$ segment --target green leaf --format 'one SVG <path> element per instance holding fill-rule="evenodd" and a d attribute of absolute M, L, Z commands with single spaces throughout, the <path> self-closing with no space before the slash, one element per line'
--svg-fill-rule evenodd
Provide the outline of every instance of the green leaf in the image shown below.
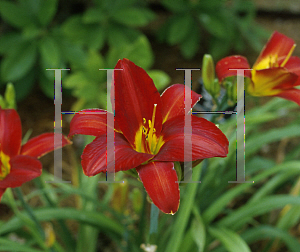
<path fill-rule="evenodd" d="M 172 45 L 182 42 L 183 40 L 187 38 L 188 35 L 190 30 L 193 29 L 194 21 L 191 15 L 178 15 L 173 17 L 172 16 L 172 21 L 171 21 L 168 33 L 168 43 Z"/>
<path fill-rule="evenodd" d="M 88 211 L 80 210 L 72 208 L 43 208 L 34 210 L 34 214 L 39 221 L 65 220 L 74 220 L 83 223 L 89 224 L 96 227 L 106 233 L 114 234 L 118 236 L 122 236 L 125 230 L 122 224 L 108 217 L 99 211 Z M 24 226 L 24 222 L 18 217 L 13 217 L 3 225 L 0 226 L 0 235 L 11 232 L 13 232 L 19 229 Z"/>
<path fill-rule="evenodd" d="M 56 42 L 52 37 L 48 36 L 43 38 L 39 41 L 39 49 L 42 61 L 45 68 L 51 68 L 56 69 L 60 68 L 60 51 L 58 46 Z"/>
<path fill-rule="evenodd" d="M 62 53 L 62 57 L 63 57 L 65 61 L 67 61 L 71 64 L 72 70 L 78 68 L 83 69 L 86 61 L 87 56 L 86 52 L 83 48 L 83 47 L 77 44 L 72 43 L 71 41 L 65 40 L 61 40 L 59 44 L 59 42 L 57 39 L 56 41 L 60 48 L 60 50 Z"/>
<path fill-rule="evenodd" d="M 32 68 L 27 74 L 17 81 L 13 82 L 16 94 L 16 100 L 19 101 L 23 100 L 24 99 L 29 95 L 36 83 L 35 82 L 36 76 L 36 72 L 34 68 Z"/>
<path fill-rule="evenodd" d="M 146 25 L 155 18 L 155 14 L 151 11 L 150 10 L 145 8 L 129 7 L 130 8 L 119 9 L 112 13 L 111 18 L 115 21 L 122 24 L 135 27 L 138 26 L 144 26 Z"/>
<path fill-rule="evenodd" d="M 13 32 L 7 32 L 3 34 L 1 34 L 0 39 L 0 54 L 8 54 L 12 51 L 16 50 L 20 45 L 20 44 L 24 43 L 22 37 L 21 33 Z M 14 45 L 13 47 L 11 46 Z"/>
<path fill-rule="evenodd" d="M 245 241 L 236 233 L 229 229 L 223 228 L 217 228 L 209 227 L 208 230 L 210 234 L 221 241 L 221 242 L 227 250 L 227 251 L 232 252 L 251 252 L 250 248 L 249 247 Z"/>
<path fill-rule="evenodd" d="M 36 49 L 36 44 L 34 43 L 24 43 L 18 50 L 14 51 L 13 51 L 3 59 L 1 67 L 1 73 L 3 81 L 9 82 L 10 81 L 15 81 L 26 75 L 33 66 L 35 62 L 37 54 Z"/>
<path fill-rule="evenodd" d="M 273 227 L 265 225 L 260 225 L 260 226 L 253 228 L 247 229 L 242 235 L 245 241 L 249 243 L 253 243 L 259 241 L 267 239 L 279 239 L 284 242 L 289 249 L 288 251 L 294 252 L 298 252 L 299 251 L 299 247 L 300 245 L 298 240 L 290 235 L 289 233 L 283 230 Z"/>
<path fill-rule="evenodd" d="M 199 252 L 203 252 L 205 247 L 206 237 L 206 230 L 205 225 L 199 212 L 198 208 L 195 206 L 194 205 L 193 212 L 195 216 L 195 217 L 193 220 L 191 227 L 191 232 L 193 236 L 193 238 L 198 247 L 199 251 Z"/>
<path fill-rule="evenodd" d="M 198 184 L 199 183 L 191 183 L 186 186 L 184 196 L 180 207 L 177 214 L 176 215 L 176 219 L 174 224 L 173 225 L 173 230 L 176 230 L 176 232 L 172 232 L 171 236 L 168 241 L 166 248 L 164 251 L 167 252 L 176 252 L 179 250 L 180 244 L 183 238 L 185 230 L 187 226 L 188 222 L 193 206 L 197 190 Z M 202 170 L 199 166 L 201 166 L 201 163 L 197 168 L 194 168 L 193 173 L 193 177 L 196 176 L 194 177 L 198 179 L 200 178 L 201 170 Z"/>
<path fill-rule="evenodd" d="M 83 15 L 82 19 L 83 23 L 89 24 L 94 23 L 100 23 L 104 22 L 107 18 L 108 17 L 107 13 L 104 12 L 102 8 L 91 8 L 87 10 L 86 10 L 84 14 Z"/>
<path fill-rule="evenodd" d="M 298 136 L 300 136 L 299 124 L 293 124 L 282 128 L 278 128 L 272 129 L 267 132 L 265 132 L 254 134 L 246 139 L 246 147 L 245 145 L 246 152 L 245 152 L 247 156 L 251 155 L 258 151 L 261 147 L 261 143 L 268 144 L 273 142 L 278 141 L 284 138 L 290 138 Z"/>
<path fill-rule="evenodd" d="M 218 15 L 210 16 L 209 14 L 203 13 L 199 15 L 199 19 L 202 24 L 207 31 L 216 37 L 221 39 L 225 39 L 228 40 L 228 38 L 232 32 L 230 32 L 227 26 L 226 19 L 224 19 Z"/>
<path fill-rule="evenodd" d="M 162 90 L 170 83 L 171 79 L 168 74 L 160 70 L 150 70 L 146 72 L 148 73 L 148 74 L 152 79 L 155 85 L 158 90 Z"/>
<path fill-rule="evenodd" d="M 54 98 L 54 71 L 50 71 L 48 70 L 47 72 L 51 72 L 50 73 L 46 73 L 46 71 L 45 69 L 45 73 L 41 72 L 39 75 L 39 86 L 45 95 L 49 98 L 53 100 Z M 53 79 L 51 80 L 46 77 L 46 74 L 52 74 L 51 73 L 53 74 Z"/>
<path fill-rule="evenodd" d="M 43 26 L 49 25 L 49 24 L 53 18 L 56 13 L 57 9 L 58 1 L 56 0 L 44 0 L 40 1 L 40 6 L 38 13 L 38 17 L 41 24 Z"/>
<path fill-rule="evenodd" d="M 108 31 L 108 42 L 111 47 L 116 47 L 120 48 L 125 47 L 129 45 L 135 41 L 140 36 L 142 36 L 142 34 L 136 30 L 133 29 L 119 24 L 110 24 L 107 31 Z"/>
<path fill-rule="evenodd" d="M 102 71 L 98 69 L 104 69 L 105 67 L 105 63 L 104 59 L 101 54 L 94 50 L 90 50 L 88 54 L 88 56 L 85 67 L 86 72 L 90 79 L 95 81 L 96 82 L 104 82 L 106 79 L 106 71 Z"/>
<path fill-rule="evenodd" d="M 95 50 L 101 50 L 105 42 L 106 36 L 105 30 L 103 26 L 101 26 L 97 25 L 94 29 L 89 29 L 87 32 L 87 44 L 89 48 Z"/>
<path fill-rule="evenodd" d="M 145 69 L 146 69 L 150 68 L 153 63 L 153 55 L 150 43 L 147 38 L 146 36 L 142 35 L 131 44 L 125 45 L 121 48 L 111 47 L 108 53 L 107 60 L 108 67 L 114 67 L 119 59 L 126 58 L 127 58 L 132 61 L 137 65 Z"/>
<path fill-rule="evenodd" d="M 232 227 L 233 229 L 237 229 L 248 223 L 251 218 L 267 213 L 273 210 L 281 208 L 288 204 L 300 206 L 300 196 L 281 195 L 274 195 L 272 196 L 264 197 L 257 202 L 246 204 L 222 219 L 218 223 L 219 227 L 220 226 Z"/>
<path fill-rule="evenodd" d="M 186 1 L 182 0 L 175 0 L 177 1 L 171 0 L 163 0 L 162 3 L 163 5 L 171 11 L 177 13 L 175 12 L 180 12 L 182 13 L 188 10 L 189 5 Z"/>
<path fill-rule="evenodd" d="M 82 23 L 82 17 L 78 15 L 74 16 L 72 16 L 66 21 L 62 24 L 62 30 L 67 37 L 74 43 L 83 44 L 86 40 L 87 32 L 87 28 L 88 26 Z"/>
<path fill-rule="evenodd" d="M 186 36 L 185 40 L 181 42 L 180 47 L 181 52 L 183 56 L 187 59 L 191 59 L 197 52 L 199 48 L 200 44 L 200 35 L 199 30 L 198 30 L 196 25 L 195 24 L 194 29 L 191 29 L 188 36 Z"/>
<path fill-rule="evenodd" d="M 203 220 L 207 223 L 209 223 L 215 219 L 218 215 L 219 214 L 224 211 L 225 206 L 230 202 L 236 197 L 241 194 L 245 192 L 245 190 L 253 186 L 253 184 L 249 183 L 244 183 L 238 185 L 230 190 L 224 193 L 207 208 L 203 214 Z M 262 171 L 261 173 L 250 179 L 252 180 L 256 183 L 257 183 L 267 178 L 271 175 L 283 170 L 284 169 L 291 169 L 300 171 L 300 162 L 298 161 L 289 161 L 291 162 L 286 162 L 275 166 L 267 170 Z"/>
<path fill-rule="evenodd" d="M 287 230 L 298 224 L 300 221 L 300 206 L 290 206 L 290 210 L 289 208 L 283 215 L 282 214 L 276 225 L 278 228 Z"/>
<path fill-rule="evenodd" d="M 17 28 L 21 28 L 33 25 L 34 23 L 31 17 L 27 11 L 27 9 L 23 8 L 19 5 L 18 4 L 11 1 L 1 0 L 0 3 L 0 10 L 1 18 L 8 23 L 13 26 Z"/>
<path fill-rule="evenodd" d="M 29 245 L 19 243 L 15 241 L 11 240 L 3 239 L 5 238 L 0 238 L 0 249 L 1 251 L 24 252 L 42 252 L 42 250 L 38 250 L 28 246 Z"/>

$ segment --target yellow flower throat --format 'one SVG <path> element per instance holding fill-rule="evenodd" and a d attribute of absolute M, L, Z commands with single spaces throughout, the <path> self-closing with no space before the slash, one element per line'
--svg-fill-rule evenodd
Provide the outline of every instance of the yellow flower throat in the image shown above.
<path fill-rule="evenodd" d="M 2 152 L 2 150 L 0 150 L 0 181 L 4 179 L 5 179 L 5 178 L 10 172 L 11 167 L 9 161 L 10 161 L 10 157 Z"/>
<path fill-rule="evenodd" d="M 161 136 L 159 139 L 156 134 L 156 129 L 154 128 L 155 120 L 155 116 L 157 104 L 154 104 L 154 107 L 151 120 L 146 121 L 146 118 L 143 118 L 143 122 L 135 136 L 135 146 L 136 151 L 145 153 L 156 154 L 162 145 L 163 142 Z"/>
<path fill-rule="evenodd" d="M 287 62 L 290 58 L 296 46 L 296 44 L 294 44 L 289 52 L 281 64 L 279 65 L 278 61 L 279 61 L 277 53 L 276 55 L 270 55 L 268 59 L 268 63 L 266 68 L 280 67 L 284 67 L 285 66 Z"/>

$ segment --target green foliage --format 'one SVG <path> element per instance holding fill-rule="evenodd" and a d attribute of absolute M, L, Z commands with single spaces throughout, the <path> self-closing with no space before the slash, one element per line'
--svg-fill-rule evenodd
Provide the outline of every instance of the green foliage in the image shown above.
<path fill-rule="evenodd" d="M 229 51 L 233 49 L 237 52 L 242 52 L 247 46 L 251 46 L 255 50 L 260 50 L 262 46 L 261 39 L 267 35 L 263 34 L 261 30 L 257 28 L 254 21 L 255 13 L 255 8 L 254 3 L 250 0 L 244 1 L 240 0 L 230 1 L 208 0 L 201 1 L 181 0 L 174 1 L 170 0 L 161 1 L 166 9 L 173 13 L 164 25 L 163 25 L 158 33 L 160 40 L 165 41 L 171 45 L 179 45 L 183 56 L 188 59 L 192 58 L 198 50 L 200 45 L 205 46 L 209 45 L 209 52 L 216 60 L 226 55 Z"/>
<path fill-rule="evenodd" d="M 149 69 L 152 65 L 154 59 L 149 39 L 137 28 L 147 25 L 155 18 L 155 14 L 145 4 L 140 4 L 135 1 L 93 1 L 82 13 L 74 15 L 69 14 L 63 18 L 57 0 L 41 1 L 26 0 L 24 1 L 18 0 L 14 2 L 5 0 L 0 0 L 0 13 L 7 26 L 0 39 L 0 53 L 3 57 L 0 68 L 2 84 L 12 80 L 15 84 L 18 101 L 26 97 L 31 91 L 37 81 L 40 88 L 48 97 L 53 98 L 53 86 L 54 76 L 53 71 L 46 71 L 46 69 L 71 68 L 71 71 L 63 71 L 63 76 L 70 75 L 63 83 L 63 88 L 68 88 L 78 100 L 74 108 L 80 109 L 86 106 L 98 107 L 106 104 L 105 98 L 106 74 L 97 70 L 101 68 L 113 68 L 119 59 L 125 57 L 130 59 L 145 69 Z M 156 78 L 160 80 L 160 84 L 167 85 L 165 73 L 156 74 Z M 100 51 L 105 45 L 109 50 Z"/>

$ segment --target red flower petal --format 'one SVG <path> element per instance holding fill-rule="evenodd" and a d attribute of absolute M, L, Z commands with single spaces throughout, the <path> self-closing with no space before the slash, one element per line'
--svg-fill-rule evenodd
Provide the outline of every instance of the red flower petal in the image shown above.
<path fill-rule="evenodd" d="M 178 178 L 172 162 L 152 162 L 146 165 L 142 165 L 137 168 L 136 169 L 143 184 L 148 194 L 152 200 L 155 205 L 164 213 L 173 214 L 177 211 L 179 206 L 180 198 L 179 184 L 175 182 L 179 179 Z"/>
<path fill-rule="evenodd" d="M 107 111 L 99 109 L 85 109 L 87 110 L 82 110 L 81 109 L 80 114 L 75 114 L 71 121 L 70 126 L 70 131 L 68 137 L 71 137 L 76 134 L 90 135 L 94 136 L 98 136 L 102 134 L 106 134 L 107 128 Z M 116 121 L 114 123 L 114 128 L 118 131 L 120 131 Z M 83 112 L 87 114 L 82 114 Z"/>
<path fill-rule="evenodd" d="M 277 95 L 276 96 L 289 100 L 293 101 L 299 105 L 300 107 L 300 90 L 298 89 L 288 89 L 290 90 L 285 90 L 280 93 Z"/>
<path fill-rule="evenodd" d="M 190 148 L 192 152 L 192 160 L 202 159 L 214 157 L 226 157 L 228 152 L 228 147 L 229 143 L 225 135 L 212 123 L 203 118 L 199 118 L 195 116 L 192 116 L 192 146 L 187 146 L 187 148 Z M 184 116 L 179 116 L 168 120 L 163 126 L 162 134 L 164 143 L 159 152 L 155 157 L 154 160 L 161 161 L 177 161 L 184 162 L 184 141 L 185 137 L 184 132 Z"/>
<path fill-rule="evenodd" d="M 226 57 L 220 60 L 216 65 L 216 73 L 220 82 L 227 77 L 234 76 L 238 75 L 236 70 L 229 70 L 232 69 L 250 69 L 249 63 L 245 57 L 238 55 L 234 55 L 236 56 L 232 56 Z M 244 76 L 247 77 L 251 78 L 251 72 L 250 70 L 246 70 L 245 72 L 244 70 Z"/>
<path fill-rule="evenodd" d="M 161 104 L 160 96 L 152 80 L 146 72 L 146 71 L 136 65 L 127 59 L 119 60 L 115 68 L 124 70 L 116 71 L 114 72 L 115 90 L 115 118 L 122 132 L 131 145 L 135 148 L 138 143 L 135 142 L 136 139 L 142 139 L 142 135 L 143 117 L 148 124 L 148 120 L 152 120 L 152 116 L 154 108 L 154 104 L 157 104 L 156 111 L 154 128 L 156 129 L 156 135 L 159 135 L 162 127 Z M 137 132 L 139 132 L 140 136 L 136 136 Z"/>
<path fill-rule="evenodd" d="M 184 101 L 185 93 L 185 86 L 181 84 L 175 84 L 165 89 L 161 96 L 162 104 L 162 112 L 163 122 L 164 122 L 176 116 L 185 114 L 185 105 Z M 191 91 L 192 97 L 192 107 L 199 101 L 202 96 L 193 91 Z"/>
<path fill-rule="evenodd" d="M 256 61 L 254 65 L 253 64 L 253 69 L 255 69 L 260 62 L 266 58 L 268 58 L 271 56 L 276 56 L 278 59 L 278 61 L 282 61 L 288 54 L 292 48 L 294 44 L 294 40 L 276 31 L 275 31 L 270 38 L 267 43 L 264 47 Z"/>
<path fill-rule="evenodd" d="M 20 154 L 19 153 L 21 146 L 22 131 L 20 118 L 16 110 L 12 109 L 1 109 L 1 106 L 0 109 L 0 142 L 1 146 L 0 147 L 5 154 L 11 157 L 16 156 L 14 155 Z"/>
<path fill-rule="evenodd" d="M 62 140 L 62 145 L 60 146 L 54 146 L 54 133 L 45 133 L 31 139 L 21 147 L 21 154 L 23 155 L 27 155 L 33 157 L 39 158 L 44 155 L 56 149 L 64 147 L 66 145 L 71 144 L 71 141 L 61 134 L 60 133 Z"/>
<path fill-rule="evenodd" d="M 107 168 L 107 140 L 106 135 L 102 135 L 97 137 L 94 141 L 86 146 L 81 157 L 83 162 L 81 162 L 85 175 L 89 176 L 93 176 L 101 172 L 106 172 Z M 115 173 L 122 170 L 124 171 L 129 169 L 134 168 L 145 162 L 154 156 L 150 154 L 136 152 L 127 141 L 121 133 L 115 133 Z"/>
<path fill-rule="evenodd" d="M 299 77 L 300 75 L 300 58 L 295 56 L 292 56 L 285 65 L 284 67 L 290 72 L 297 74 Z"/>
<path fill-rule="evenodd" d="M 2 180 L 0 180 L 0 188 L 2 189 L 10 187 L 18 187 L 22 185 L 22 184 L 31 180 L 41 175 L 42 169 L 42 165 L 40 161 L 33 157 L 27 156 L 20 155 L 16 156 L 10 160 L 11 168 L 10 173 Z"/>

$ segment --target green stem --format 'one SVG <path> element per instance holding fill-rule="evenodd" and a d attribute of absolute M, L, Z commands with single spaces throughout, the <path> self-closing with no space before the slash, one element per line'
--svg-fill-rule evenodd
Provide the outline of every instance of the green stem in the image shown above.
<path fill-rule="evenodd" d="M 26 202 L 24 199 L 23 194 L 20 188 L 18 187 L 14 189 L 25 210 L 29 216 L 31 220 L 35 223 L 37 229 L 41 236 L 44 241 L 45 239 L 45 234 L 43 229 L 41 225 L 35 216 L 32 209 L 31 208 Z"/>
<path fill-rule="evenodd" d="M 178 212 L 176 215 L 176 218 L 173 226 L 173 230 L 177 230 L 176 231 L 172 233 L 168 243 L 166 247 L 165 252 L 175 252 L 179 251 L 180 246 L 184 236 L 184 233 L 188 224 L 189 219 L 191 214 L 195 198 L 197 191 L 198 183 L 191 183 L 186 186 L 184 196 L 182 200 L 182 203 Z M 201 170 L 202 163 L 195 168 L 193 170 L 193 177 L 194 175 L 197 180 L 199 180 L 202 168 Z"/>
<path fill-rule="evenodd" d="M 35 225 L 33 221 L 27 216 L 20 212 L 18 208 L 12 192 L 12 189 L 10 188 L 7 189 L 8 200 L 9 204 L 12 209 L 14 213 L 20 220 L 20 221 L 24 223 L 30 231 L 36 241 L 40 246 L 42 248 L 46 251 L 48 250 L 48 249 L 45 244 L 39 233 L 34 227 Z"/>
<path fill-rule="evenodd" d="M 150 244 L 155 243 L 155 239 L 157 234 L 158 228 L 158 226 L 159 210 L 152 202 L 151 206 L 150 219 L 149 238 L 148 241 Z"/>
<path fill-rule="evenodd" d="M 74 251 L 76 242 L 73 238 L 73 237 L 69 229 L 63 220 L 57 220 L 58 224 L 59 224 L 61 229 L 59 233 L 59 235 L 62 239 L 62 240 L 67 247 L 68 249 L 68 251 Z M 39 177 L 34 180 L 35 184 L 36 182 L 37 187 L 43 191 L 43 195 L 47 205 L 54 208 L 56 207 L 57 208 L 58 207 L 56 203 L 52 200 L 50 194 L 49 196 L 46 190 L 45 192 L 45 185 L 42 176 Z"/>

